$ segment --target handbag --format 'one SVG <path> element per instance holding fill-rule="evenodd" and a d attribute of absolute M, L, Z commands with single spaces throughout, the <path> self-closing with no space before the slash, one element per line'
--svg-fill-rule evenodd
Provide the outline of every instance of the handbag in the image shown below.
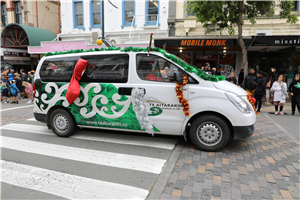
<path fill-rule="evenodd" d="M 268 83 L 267 81 L 266 88 L 270 88 L 271 86 L 271 85 L 272 75 L 270 79 Z"/>

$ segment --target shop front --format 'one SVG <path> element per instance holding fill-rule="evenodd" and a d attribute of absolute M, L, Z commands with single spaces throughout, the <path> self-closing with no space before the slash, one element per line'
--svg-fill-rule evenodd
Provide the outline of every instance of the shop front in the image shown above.
<path fill-rule="evenodd" d="M 41 41 L 52 41 L 56 36 L 54 33 L 48 30 L 33 27 L 15 23 L 11 23 L 6 26 L 1 33 L 1 53 L 0 51 L 2 65 L 3 64 L 10 67 L 18 71 L 21 69 L 28 71 L 35 69 L 38 63 L 39 55 L 30 55 L 27 50 L 27 46 L 39 46 Z"/>
<path fill-rule="evenodd" d="M 155 39 L 154 42 L 155 47 L 163 48 L 163 45 L 166 45 L 166 50 L 171 53 L 179 57 L 184 60 L 188 63 L 197 68 L 201 68 L 207 61 L 212 68 L 221 69 L 222 75 L 229 76 L 230 72 L 236 69 L 237 56 L 241 56 L 236 52 L 240 52 L 240 48 L 236 38 L 232 37 L 214 39 L 210 38 L 193 38 L 189 37 L 187 38 L 175 38 Z"/>
<path fill-rule="evenodd" d="M 199 37 L 197 38 L 187 37 L 175 38 L 154 39 L 154 46 L 162 48 L 165 44 L 167 51 L 178 56 L 195 67 L 199 68 L 204 65 L 205 62 L 209 62 L 212 67 L 220 68 L 228 72 L 230 70 L 234 71 L 238 74 L 242 68 L 242 55 L 240 46 L 236 37 L 205 38 Z M 282 73 L 286 74 L 291 73 L 299 73 L 300 69 L 300 36 L 255 36 L 251 37 L 244 37 L 244 41 L 248 52 L 248 58 L 249 68 L 253 67 L 258 70 L 268 71 L 272 67 L 276 68 L 278 73 Z"/>

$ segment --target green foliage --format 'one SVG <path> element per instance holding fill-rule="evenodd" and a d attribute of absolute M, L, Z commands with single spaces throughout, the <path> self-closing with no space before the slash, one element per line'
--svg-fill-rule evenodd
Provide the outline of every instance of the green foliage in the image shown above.
<path fill-rule="evenodd" d="M 286 18 L 288 23 L 295 23 L 298 21 L 297 17 L 291 14 L 291 10 L 293 7 L 293 1 L 281 1 L 274 7 L 274 1 L 244 1 L 243 9 L 239 10 L 240 1 L 190 1 L 186 8 L 187 11 L 190 10 L 196 14 L 197 20 L 203 24 L 203 27 L 208 27 L 208 25 L 218 25 L 222 29 L 228 29 L 229 35 L 234 35 L 235 31 L 233 28 L 234 25 L 238 25 L 239 13 L 242 12 L 243 20 L 247 19 L 253 24 L 255 24 L 258 17 L 273 17 L 275 12 L 275 8 L 281 9 L 280 14 L 280 18 Z"/>

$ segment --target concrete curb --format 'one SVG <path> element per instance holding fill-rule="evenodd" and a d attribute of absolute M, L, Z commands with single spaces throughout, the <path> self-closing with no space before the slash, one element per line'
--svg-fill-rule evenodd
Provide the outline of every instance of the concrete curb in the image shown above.
<path fill-rule="evenodd" d="M 178 159 L 181 152 L 183 148 L 183 146 L 182 144 L 178 144 L 174 149 L 167 162 L 162 172 L 157 179 L 149 193 L 148 197 L 145 199 L 151 200 L 155 200 L 160 199 L 163 192 L 174 167 L 176 162 Z"/>
<path fill-rule="evenodd" d="M 300 141 L 293 135 L 290 133 L 283 127 L 269 116 L 266 114 L 262 114 L 266 117 L 273 123 L 282 131 L 289 137 L 296 142 L 296 144 L 300 145 Z"/>

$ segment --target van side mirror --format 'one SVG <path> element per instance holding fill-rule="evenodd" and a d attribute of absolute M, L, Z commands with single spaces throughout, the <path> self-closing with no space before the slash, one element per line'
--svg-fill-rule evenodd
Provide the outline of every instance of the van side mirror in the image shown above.
<path fill-rule="evenodd" d="M 182 83 L 183 81 L 183 76 L 181 72 L 179 71 L 175 71 L 173 74 L 173 78 L 174 82 Z"/>

